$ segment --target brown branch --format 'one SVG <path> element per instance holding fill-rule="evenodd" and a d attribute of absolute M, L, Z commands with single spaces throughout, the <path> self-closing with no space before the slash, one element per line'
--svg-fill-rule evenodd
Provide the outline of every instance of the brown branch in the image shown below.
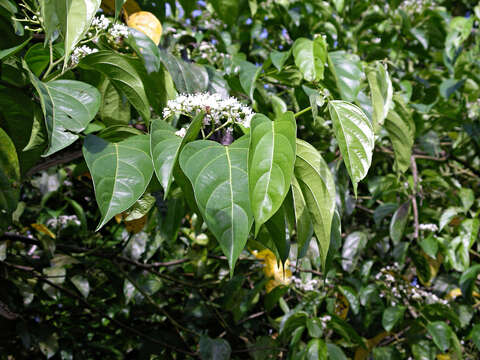
<path fill-rule="evenodd" d="M 48 158 L 43 162 L 34 166 L 26 173 L 26 177 L 29 177 L 38 172 L 60 164 L 68 163 L 79 158 L 83 156 L 81 150 L 74 151 L 74 152 L 55 155 Z"/>

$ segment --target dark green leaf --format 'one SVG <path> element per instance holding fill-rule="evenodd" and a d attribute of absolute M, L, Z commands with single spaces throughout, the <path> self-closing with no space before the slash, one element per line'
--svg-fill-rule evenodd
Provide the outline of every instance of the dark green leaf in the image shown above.
<path fill-rule="evenodd" d="M 382 318 L 382 324 L 385 330 L 387 331 L 391 331 L 398 322 L 399 321 L 403 318 L 406 308 L 403 306 L 398 305 L 400 306 L 390 307 L 384 310 Z"/>
<path fill-rule="evenodd" d="M 324 341 L 319 339 L 311 339 L 307 345 L 306 360 L 327 360 L 327 347 Z"/>
<path fill-rule="evenodd" d="M 353 184 L 355 195 L 357 194 L 357 183 L 365 177 L 370 167 L 374 145 L 374 133 L 371 123 L 361 109 L 354 105 L 345 101 L 330 101 L 328 105 L 336 138 L 345 164 Z"/>
<path fill-rule="evenodd" d="M 360 90 L 362 81 L 364 77 L 360 60 L 357 55 L 353 55 L 345 52 L 346 51 L 337 51 L 328 53 L 329 65 L 330 70 L 333 74 L 342 99 L 343 100 L 352 102 L 355 101 Z"/>
<path fill-rule="evenodd" d="M 126 41 L 132 48 L 142 59 L 146 69 L 149 74 L 153 72 L 158 72 L 160 68 L 160 53 L 159 49 L 153 41 L 146 35 L 142 32 L 133 28 L 128 28 L 129 35 Z"/>
<path fill-rule="evenodd" d="M 450 345 L 450 335 L 452 331 L 446 323 L 442 321 L 432 322 L 427 324 L 427 329 L 432 338 L 434 342 L 441 351 L 445 352 L 449 349 Z"/>
<path fill-rule="evenodd" d="M 209 0 L 218 16 L 227 24 L 232 25 L 238 21 L 238 15 L 240 4 L 238 0 Z"/>
<path fill-rule="evenodd" d="M 203 360 L 230 360 L 231 350 L 230 344 L 226 340 L 222 339 L 212 339 L 206 336 L 202 336 L 200 339 L 199 348 L 200 358 Z"/>
<path fill-rule="evenodd" d="M 31 39 L 30 37 L 23 42 L 22 43 L 11 48 L 0 50 L 0 61 L 2 61 L 6 59 L 10 56 L 15 55 L 18 51 L 22 50 L 30 41 Z"/>
<path fill-rule="evenodd" d="M 345 240 L 343 247 L 342 254 L 342 268 L 346 271 L 351 273 L 355 268 L 362 251 L 367 243 L 367 235 L 363 232 L 357 231 L 348 235 Z"/>
<path fill-rule="evenodd" d="M 253 220 L 248 192 L 247 165 L 247 158 L 249 137 L 242 137 L 229 146 L 223 146 L 216 142 L 205 140 L 195 141 L 186 145 L 182 151 L 179 159 L 181 168 L 192 184 L 197 204 L 206 223 L 219 242 L 222 249 L 228 260 L 232 274 L 234 265 L 245 245 Z"/>
<path fill-rule="evenodd" d="M 472 265 L 469 269 L 464 272 L 460 278 L 459 284 L 462 291 L 462 295 L 467 298 L 470 298 L 472 295 L 473 287 L 475 283 L 477 277 L 480 272 L 480 264 Z"/>
<path fill-rule="evenodd" d="M 14 144 L 4 130 L 0 128 L 0 215 L 0 229 L 4 231 L 11 221 L 11 215 L 16 209 L 20 194 L 20 166 Z"/>
<path fill-rule="evenodd" d="M 404 231 L 407 223 L 410 210 L 410 199 L 408 201 L 401 205 L 395 212 L 391 220 L 390 225 L 390 236 L 394 244 L 396 244 L 400 242 L 403 236 Z"/>
<path fill-rule="evenodd" d="M 97 230 L 107 223 L 111 218 L 131 207 L 143 194 L 148 185 L 153 174 L 153 166 L 149 149 L 149 137 L 142 135 L 133 136 L 119 143 L 109 143 L 94 135 L 87 135 L 83 147 L 83 153 L 95 186 L 95 195 L 102 217 Z"/>
<path fill-rule="evenodd" d="M 250 200 L 256 226 L 255 232 L 257 235 L 261 226 L 278 211 L 289 189 L 295 160 L 295 147 L 296 123 L 292 112 L 287 112 L 273 122 L 264 115 L 258 114 L 253 117 L 251 124 L 251 131 L 248 160 L 248 176 Z"/>

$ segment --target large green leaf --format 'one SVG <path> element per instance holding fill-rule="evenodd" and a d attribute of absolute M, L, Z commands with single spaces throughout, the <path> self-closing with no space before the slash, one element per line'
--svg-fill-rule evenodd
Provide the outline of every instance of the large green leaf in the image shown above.
<path fill-rule="evenodd" d="M 7 49 L 4 49 L 0 50 L 0 60 L 4 60 L 11 56 L 15 54 L 19 51 L 21 50 L 30 42 L 31 38 L 32 37 L 29 37 L 23 42 L 18 45 L 15 46 Z"/>
<path fill-rule="evenodd" d="M 399 305 L 397 306 L 389 307 L 384 310 L 382 317 L 382 324 L 385 330 L 387 331 L 391 331 L 397 323 L 399 320 L 403 319 L 406 308 L 407 307 Z"/>
<path fill-rule="evenodd" d="M 55 8 L 60 24 L 61 34 L 64 40 L 65 52 L 65 57 L 64 64 L 67 65 L 69 58 L 71 52 L 84 36 L 88 30 L 95 15 L 101 4 L 101 0 L 55 0 Z"/>
<path fill-rule="evenodd" d="M 427 329 L 432 338 L 434 342 L 442 352 L 446 352 L 450 346 L 450 341 L 451 335 L 450 335 L 452 331 L 448 324 L 443 321 L 436 321 L 427 324 Z"/>
<path fill-rule="evenodd" d="M 265 223 L 280 207 L 289 189 L 295 161 L 295 152 L 296 122 L 292 112 L 287 112 L 273 122 L 267 117 L 261 114 L 256 114 L 253 118 L 251 124 L 251 132 L 248 159 L 248 178 L 250 199 L 256 225 L 255 233 L 258 234 L 261 225 Z"/>
<path fill-rule="evenodd" d="M 160 68 L 160 52 L 158 47 L 147 35 L 140 31 L 133 28 L 129 28 L 129 35 L 126 41 L 133 49 L 142 59 L 146 69 L 149 74 L 153 72 L 158 72 Z"/>
<path fill-rule="evenodd" d="M 253 95 L 255 87 L 256 81 L 261 72 L 262 67 L 256 65 L 252 63 L 245 60 L 236 60 L 235 62 L 239 67 L 239 80 L 242 87 L 244 91 L 249 97 L 249 98 L 253 100 Z"/>
<path fill-rule="evenodd" d="M 265 225 L 270 235 L 271 241 L 275 248 L 271 250 L 278 255 L 283 264 L 284 264 L 287 259 L 289 255 L 290 247 L 290 243 L 286 233 L 286 223 L 284 205 L 265 223 Z"/>
<path fill-rule="evenodd" d="M 150 105 L 140 76 L 134 65 L 136 59 L 110 51 L 104 50 L 87 56 L 80 61 L 80 66 L 84 68 L 98 71 L 106 76 L 117 90 L 126 96 L 129 101 L 137 110 L 142 117 L 147 123 L 150 119 Z"/>
<path fill-rule="evenodd" d="M 176 88 L 179 93 L 194 93 L 206 91 L 208 87 L 209 77 L 205 67 L 192 63 L 188 63 L 172 55 L 164 50 L 160 49 L 160 59 L 170 74 L 175 84 Z"/>
<path fill-rule="evenodd" d="M 115 19 L 117 19 L 121 11 L 123 6 L 126 1 L 127 0 L 115 0 Z"/>
<path fill-rule="evenodd" d="M 302 190 L 297 180 L 294 175 L 292 178 L 292 182 L 291 186 L 293 198 L 295 215 L 296 229 L 296 235 L 298 247 L 298 257 L 303 256 L 307 249 L 310 240 L 314 232 L 313 228 L 313 224 L 308 210 L 306 201 L 303 195 Z"/>
<path fill-rule="evenodd" d="M 305 360 L 327 360 L 328 356 L 327 351 L 327 347 L 324 341 L 319 339 L 311 339 L 307 345 L 306 351 L 306 355 Z"/>
<path fill-rule="evenodd" d="M 343 245 L 342 254 L 342 267 L 344 271 L 351 273 L 355 268 L 358 262 L 360 256 L 367 243 L 368 239 L 366 233 L 359 231 L 355 231 L 347 236 Z"/>
<path fill-rule="evenodd" d="M 83 147 L 83 154 L 93 180 L 96 198 L 102 217 L 97 230 L 107 223 L 115 215 L 128 209 L 142 196 L 150 181 L 153 174 L 153 166 L 149 149 L 149 138 L 144 135 L 136 135 L 118 143 L 109 143 L 95 135 L 87 135 Z"/>
<path fill-rule="evenodd" d="M 385 65 L 377 62 L 375 68 L 370 68 L 367 72 L 367 77 L 370 89 L 372 105 L 373 107 L 372 119 L 375 132 L 377 132 L 387 116 L 392 104 L 393 89 L 391 81 Z"/>
<path fill-rule="evenodd" d="M 42 82 L 31 73 L 30 74 L 31 80 L 39 96 L 45 120 L 49 141 L 47 149 L 43 156 L 48 156 L 70 145 L 80 137 L 77 134 L 85 129 L 88 124 L 95 116 L 99 109 L 101 98 L 99 91 L 91 85 L 75 80 L 57 80 L 46 83 Z"/>
<path fill-rule="evenodd" d="M 0 128 L 0 215 L 0 229 L 4 231 L 11 221 L 11 214 L 16 209 L 20 193 L 20 167 L 15 146 L 10 138 L 3 129 Z"/>
<path fill-rule="evenodd" d="M 364 74 L 362 70 L 361 62 L 358 56 L 347 53 L 344 51 L 337 51 L 328 53 L 329 68 L 334 76 L 340 95 L 343 100 L 352 102 L 355 101 L 360 90 Z"/>
<path fill-rule="evenodd" d="M 478 275 L 480 274 L 480 264 L 475 264 L 466 270 L 462 275 L 459 282 L 460 287 L 462 291 L 462 295 L 467 299 L 471 298 L 473 289 Z"/>
<path fill-rule="evenodd" d="M 184 145 L 188 142 L 195 140 L 203 124 L 203 114 L 198 114 L 193 120 L 183 138 L 175 134 L 176 129 L 160 118 L 152 122 L 150 139 L 151 145 L 151 151 L 155 172 L 164 190 L 164 196 L 167 197 L 171 185 L 174 168 L 177 162 L 178 157 Z"/>
<path fill-rule="evenodd" d="M 355 195 L 357 194 L 357 185 L 366 175 L 371 164 L 372 155 L 374 146 L 374 134 L 372 125 L 361 109 L 354 105 L 345 101 L 330 101 L 328 105 L 330 114 L 332 121 L 335 134 L 344 162 L 353 184 Z"/>
<path fill-rule="evenodd" d="M 128 125 L 131 118 L 131 111 L 130 104 L 125 96 L 116 89 L 108 78 L 104 77 L 98 88 L 102 96 L 101 103 L 98 114 L 103 123 L 107 126 L 116 125 Z"/>
<path fill-rule="evenodd" d="M 326 163 L 317 150 L 312 145 L 302 140 L 296 139 L 297 151 L 294 172 L 306 203 L 307 207 L 319 245 L 322 262 L 324 268 L 330 242 L 330 237 L 332 220 L 335 208 L 335 185 L 333 177 Z"/>
<path fill-rule="evenodd" d="M 248 191 L 247 165 L 248 161 L 247 157 L 249 140 L 248 136 L 244 136 L 228 146 L 223 146 L 216 142 L 205 140 L 194 141 L 186 145 L 180 155 L 180 164 L 181 168 L 192 184 L 198 206 L 206 223 L 219 242 L 222 249 L 228 260 L 231 273 L 238 258 L 246 243 L 249 232 L 253 222 Z"/>
<path fill-rule="evenodd" d="M 385 121 L 385 128 L 392 143 L 395 156 L 395 167 L 397 171 L 405 172 L 409 168 L 411 155 L 415 134 L 415 124 L 412 119 L 410 113 L 403 102 L 402 98 L 395 96 L 395 105 L 394 109 L 391 109 Z"/>
<path fill-rule="evenodd" d="M 405 203 L 398 207 L 393 216 L 390 223 L 390 236 L 394 244 L 398 244 L 402 238 L 407 223 L 410 210 L 410 205 L 411 203 L 409 199 Z"/>
<path fill-rule="evenodd" d="M 40 10 L 41 16 L 43 20 L 43 25 L 45 32 L 45 44 L 47 44 L 50 40 L 54 41 L 58 36 L 60 32 L 60 19 L 59 14 L 57 10 L 59 6 L 59 0 L 44 0 L 39 2 L 40 4 Z M 63 9 L 65 5 L 61 5 Z"/>
<path fill-rule="evenodd" d="M 305 80 L 312 82 L 316 82 L 323 79 L 324 75 L 324 67 L 327 60 L 327 46 L 323 37 L 319 36 L 314 40 L 303 38 L 298 38 L 293 45 L 292 49 L 296 66 L 298 67 L 304 76 Z"/>

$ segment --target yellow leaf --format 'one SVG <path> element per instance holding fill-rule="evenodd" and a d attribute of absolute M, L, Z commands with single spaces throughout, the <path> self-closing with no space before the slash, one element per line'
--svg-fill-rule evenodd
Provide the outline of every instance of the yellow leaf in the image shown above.
<path fill-rule="evenodd" d="M 451 300 L 455 299 L 457 297 L 462 295 L 461 289 L 460 288 L 456 288 L 452 290 L 446 295 L 445 299 L 450 301 Z"/>
<path fill-rule="evenodd" d="M 159 20 L 152 13 L 145 11 L 140 11 L 132 14 L 128 17 L 127 22 L 128 26 L 142 32 L 146 35 L 157 45 L 159 44 L 162 32 L 162 26 Z"/>
<path fill-rule="evenodd" d="M 335 307 L 335 311 L 334 309 L 336 315 L 343 319 L 346 319 L 349 309 L 349 303 L 345 296 L 337 291 L 336 296 Z"/>
<path fill-rule="evenodd" d="M 130 14 L 141 11 L 141 9 L 137 2 L 134 0 L 128 0 L 123 6 L 122 8 L 127 18 L 129 13 Z M 115 10 L 115 0 L 103 0 L 101 6 L 102 10 L 107 14 L 114 14 Z"/>
<path fill-rule="evenodd" d="M 254 251 L 253 253 L 255 257 L 264 261 L 263 271 L 266 277 L 271 279 L 266 285 L 266 289 L 267 293 L 271 291 L 276 287 L 282 285 L 288 285 L 291 283 L 292 273 L 289 268 L 290 263 L 288 259 L 286 260 L 285 265 L 285 272 L 281 262 L 278 262 L 274 254 L 270 250 L 266 249 L 259 252 Z"/>
<path fill-rule="evenodd" d="M 133 220 L 129 221 L 125 221 L 126 230 L 131 233 L 135 234 L 140 232 L 144 227 L 147 221 L 147 215 L 144 215 L 144 216 L 138 219 Z"/>
<path fill-rule="evenodd" d="M 367 340 L 367 349 L 364 348 L 360 346 L 357 348 L 355 353 L 354 360 L 365 360 L 374 347 L 375 347 L 386 337 L 391 333 L 385 331 L 378 334 L 374 337 L 370 339 Z"/>
<path fill-rule="evenodd" d="M 48 236 L 53 239 L 56 239 L 56 237 L 44 224 L 40 224 L 34 223 L 30 226 L 39 232 L 44 234 Z"/>
<path fill-rule="evenodd" d="M 430 273 L 430 278 L 428 282 L 424 282 L 419 276 L 419 280 L 423 286 L 430 286 L 432 281 L 436 276 L 441 265 L 443 261 L 443 256 L 440 254 L 437 255 L 437 259 L 434 259 L 429 256 L 424 252 L 422 250 L 421 254 L 426 260 L 429 265 Z"/>
<path fill-rule="evenodd" d="M 436 356 L 437 360 L 450 360 L 451 358 L 449 354 L 437 354 Z"/>
<path fill-rule="evenodd" d="M 116 223 L 117 221 L 117 224 L 121 223 L 121 220 L 122 222 L 124 215 L 123 217 L 123 213 L 121 213 L 116 215 L 115 214 L 115 218 L 114 216 Z"/>

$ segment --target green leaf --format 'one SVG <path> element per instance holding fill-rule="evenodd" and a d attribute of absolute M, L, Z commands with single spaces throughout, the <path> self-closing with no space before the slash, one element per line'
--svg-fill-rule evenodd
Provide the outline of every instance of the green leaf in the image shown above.
<path fill-rule="evenodd" d="M 286 227 L 284 206 L 281 206 L 279 210 L 265 223 L 265 225 L 270 235 L 272 241 L 276 249 L 270 249 L 275 253 L 277 253 L 279 257 L 283 264 L 284 264 L 287 259 L 289 255 L 290 247 L 290 243 L 286 233 Z"/>
<path fill-rule="evenodd" d="M 330 237 L 332 220 L 335 208 L 335 186 L 333 178 L 328 166 L 319 153 L 313 146 L 302 140 L 296 139 L 297 151 L 297 155 L 294 169 L 294 173 L 307 207 L 319 245 L 322 264 L 324 268 L 330 242 Z M 293 190 L 298 191 L 294 185 Z"/>
<path fill-rule="evenodd" d="M 440 95 L 445 99 L 449 99 L 451 95 L 461 88 L 465 82 L 465 80 L 449 79 L 444 79 L 440 85 L 439 90 Z"/>
<path fill-rule="evenodd" d="M 327 343 L 328 357 L 329 359 L 334 360 L 347 360 L 347 358 L 346 356 L 340 347 L 336 345 L 331 343 Z"/>
<path fill-rule="evenodd" d="M 261 72 L 262 67 L 258 67 L 254 64 L 244 60 L 236 60 L 235 64 L 239 66 L 239 80 L 244 92 L 248 95 L 251 100 L 253 100 L 253 95 L 255 87 L 256 81 Z"/>
<path fill-rule="evenodd" d="M 101 4 L 101 0 L 56 0 L 55 3 L 61 30 L 61 34 L 64 40 L 65 52 L 64 67 L 67 66 L 70 54 L 75 47 L 83 38 L 88 30 L 95 15 Z"/>
<path fill-rule="evenodd" d="M 348 301 L 350 307 L 355 315 L 359 313 L 360 308 L 360 304 L 357 296 L 354 289 L 349 286 L 338 286 L 338 288 Z"/>
<path fill-rule="evenodd" d="M 273 65 L 277 68 L 278 72 L 282 70 L 283 66 L 290 56 L 291 54 L 291 50 L 286 51 L 282 52 L 278 51 L 275 50 L 270 53 L 270 60 L 271 58 Z"/>
<path fill-rule="evenodd" d="M 469 210 L 474 203 L 475 199 L 475 195 L 472 189 L 468 188 L 461 188 L 459 192 L 460 199 L 464 210 L 466 212 Z"/>
<path fill-rule="evenodd" d="M 184 145 L 188 142 L 195 140 L 203 124 L 203 114 L 199 114 L 194 118 L 187 131 L 184 138 L 174 134 L 176 130 L 167 123 L 161 119 L 156 120 L 152 123 L 150 139 L 151 145 L 151 153 L 156 175 L 164 190 L 164 197 L 167 198 L 172 180 L 174 168 L 177 162 L 178 157 Z"/>
<path fill-rule="evenodd" d="M 160 49 L 160 59 L 170 74 L 172 78 L 176 88 L 179 93 L 184 93 L 191 94 L 199 92 L 203 92 L 207 90 L 209 81 L 209 76 L 204 66 L 192 63 L 188 63 L 170 54 L 164 50 Z"/>
<path fill-rule="evenodd" d="M 402 238 L 407 223 L 410 210 L 410 206 L 411 202 L 409 200 L 397 208 L 391 220 L 390 225 L 389 232 L 390 230 L 390 236 L 394 244 L 398 244 Z"/>
<path fill-rule="evenodd" d="M 471 339 L 479 351 L 480 349 L 480 324 L 476 324 L 471 330 L 468 336 L 468 339 Z"/>
<path fill-rule="evenodd" d="M 395 96 L 395 105 L 394 109 L 391 109 L 385 121 L 385 128 L 392 143 L 395 156 L 395 169 L 401 172 L 405 172 L 409 168 L 412 149 L 414 143 L 415 133 L 415 124 L 413 121 L 409 111 L 400 96 Z"/>
<path fill-rule="evenodd" d="M 98 114 L 103 123 L 108 126 L 117 125 L 128 125 L 131 118 L 131 113 L 130 104 L 125 96 L 118 91 L 107 77 L 104 77 L 98 88 L 102 96 L 102 98 Z"/>
<path fill-rule="evenodd" d="M 362 69 L 361 62 L 358 56 L 347 53 L 344 51 L 337 51 L 328 53 L 329 68 L 334 76 L 336 83 L 342 99 L 343 100 L 352 102 L 355 101 L 360 90 L 364 75 Z"/>
<path fill-rule="evenodd" d="M 406 309 L 406 307 L 402 306 L 396 306 L 394 307 L 389 307 L 384 310 L 382 317 L 382 324 L 385 330 L 387 331 L 391 331 L 398 322 L 399 320 L 403 319 L 404 314 Z"/>
<path fill-rule="evenodd" d="M 88 281 L 89 280 L 84 277 L 80 275 L 75 275 L 70 279 L 71 281 L 82 295 L 85 298 L 87 298 L 89 294 L 90 290 L 90 286 Z"/>
<path fill-rule="evenodd" d="M 396 203 L 385 203 L 380 205 L 375 209 L 373 217 L 376 225 L 379 225 L 385 217 L 393 213 L 397 210 L 398 206 Z"/>
<path fill-rule="evenodd" d="M 327 360 L 328 356 L 327 355 L 327 347 L 324 341 L 319 339 L 313 339 L 308 342 L 307 346 L 307 350 L 305 359 L 308 360 Z"/>
<path fill-rule="evenodd" d="M 309 336 L 313 338 L 319 338 L 321 337 L 323 333 L 322 326 L 322 322 L 318 317 L 315 317 L 307 319 L 306 324 Z"/>
<path fill-rule="evenodd" d="M 364 232 L 357 231 L 352 233 L 347 236 L 343 245 L 342 254 L 342 260 L 341 262 L 343 270 L 351 273 L 355 268 L 358 262 L 360 256 L 362 252 L 368 241 L 367 236 Z"/>
<path fill-rule="evenodd" d="M 444 211 L 440 217 L 439 224 L 439 229 L 440 231 L 447 225 L 459 214 L 463 212 L 463 209 L 459 207 L 449 207 Z"/>
<path fill-rule="evenodd" d="M 226 24 L 231 25 L 237 22 L 240 4 L 238 0 L 212 0 L 210 1 L 215 11 L 218 15 Z"/>
<path fill-rule="evenodd" d="M 296 66 L 298 67 L 304 76 L 305 80 L 312 82 L 317 82 L 324 79 L 324 67 L 327 60 L 327 45 L 325 40 L 322 36 L 318 36 L 314 41 L 304 38 L 299 38 L 295 40 L 292 49 Z"/>
<path fill-rule="evenodd" d="M 445 352 L 449 349 L 450 345 L 450 335 L 452 331 L 446 323 L 442 321 L 432 322 L 427 324 L 427 329 L 432 338 L 434 342 L 441 351 Z"/>
<path fill-rule="evenodd" d="M 374 134 L 372 125 L 361 109 L 354 105 L 345 101 L 339 101 L 335 100 L 329 102 L 328 106 L 335 134 L 344 162 L 353 184 L 355 195 L 357 195 L 357 183 L 365 177 L 370 167 L 374 145 Z"/>
<path fill-rule="evenodd" d="M 46 83 L 42 82 L 31 73 L 30 74 L 31 80 L 39 96 L 45 120 L 49 141 L 47 149 L 43 156 L 48 156 L 70 145 L 80 137 L 77 134 L 84 130 L 99 110 L 101 98 L 99 91 L 91 85 L 75 80 L 57 80 Z"/>
<path fill-rule="evenodd" d="M 480 264 L 477 264 L 472 266 L 465 271 L 460 278 L 459 284 L 462 291 L 462 295 L 467 298 L 471 298 L 474 285 L 477 277 L 480 272 Z"/>
<path fill-rule="evenodd" d="M 302 311 L 291 310 L 291 311 L 284 315 L 280 321 L 279 332 L 282 337 L 284 334 L 291 335 L 294 330 L 300 327 L 304 327 L 308 318 L 308 314 L 306 312 Z"/>
<path fill-rule="evenodd" d="M 150 181 L 153 174 L 153 166 L 149 151 L 149 140 L 147 136 L 141 135 L 133 136 L 118 143 L 109 143 L 94 135 L 87 135 L 83 147 L 83 154 L 93 180 L 96 198 L 102 217 L 97 229 L 98 230 L 108 222 L 114 216 L 128 209 L 142 196 Z"/>
<path fill-rule="evenodd" d="M 30 37 L 20 44 L 10 48 L 6 49 L 0 50 L 0 61 L 6 60 L 9 56 L 15 55 L 17 52 L 21 50 L 30 42 L 31 38 L 32 37 Z"/>
<path fill-rule="evenodd" d="M 146 69 L 148 74 L 159 71 L 161 62 L 160 59 L 160 52 L 158 46 L 146 35 L 142 32 L 133 28 L 128 28 L 129 35 L 126 39 L 126 43 L 131 46 L 134 51 L 141 57 Z"/>
<path fill-rule="evenodd" d="M 377 62 L 375 68 L 371 68 L 367 73 L 367 77 L 370 89 L 373 112 L 372 116 L 374 131 L 378 132 L 380 126 L 383 125 L 384 121 L 387 116 L 392 104 L 393 89 L 391 81 L 385 65 L 383 65 L 379 62 Z"/>
<path fill-rule="evenodd" d="M 249 137 L 242 137 L 227 147 L 215 142 L 206 140 L 195 141 L 187 144 L 181 153 L 179 159 L 181 168 L 192 184 L 197 204 L 206 223 L 219 242 L 221 247 L 229 262 L 231 275 L 233 273 L 234 265 L 245 245 L 253 220 L 248 192 L 247 164 Z"/>
<path fill-rule="evenodd" d="M 40 10 L 41 16 L 43 20 L 43 26 L 45 30 L 45 44 L 48 44 L 49 40 L 54 41 L 58 36 L 60 32 L 60 16 L 59 11 L 60 6 L 63 10 L 65 5 L 59 4 L 60 0 L 44 0 L 40 2 Z"/>
<path fill-rule="evenodd" d="M 5 230 L 12 220 L 11 215 L 16 209 L 20 194 L 20 166 L 14 144 L 10 138 L 3 129 L 0 128 L 0 215 L 0 229 Z"/>
<path fill-rule="evenodd" d="M 452 64 L 454 62 L 455 54 L 464 41 L 470 36 L 472 29 L 474 21 L 473 17 L 468 18 L 466 17 L 455 17 L 450 20 L 448 25 L 447 34 L 445 41 L 445 53 Z"/>
<path fill-rule="evenodd" d="M 115 0 L 115 19 L 117 19 L 121 11 L 123 6 L 126 1 L 127 0 Z"/>
<path fill-rule="evenodd" d="M 298 257 L 302 257 L 306 252 L 308 248 L 309 243 L 314 231 L 312 222 L 307 205 L 306 201 L 303 195 L 302 190 L 296 178 L 292 176 L 292 182 L 291 186 L 293 198 L 295 214 L 296 228 L 296 235 L 298 247 Z"/>
<path fill-rule="evenodd" d="M 131 104 L 135 107 L 138 112 L 147 123 L 150 119 L 150 105 L 140 76 L 134 65 L 135 59 L 125 55 L 121 55 L 111 51 L 104 50 L 88 55 L 80 61 L 80 66 L 86 69 L 95 70 L 105 75 L 110 80 L 112 84 L 120 93 L 124 94 Z"/>
<path fill-rule="evenodd" d="M 255 221 L 255 234 L 257 234 L 261 226 L 278 211 L 289 189 L 291 181 L 295 159 L 296 122 L 292 112 L 287 112 L 274 121 L 261 114 L 257 114 L 252 118 L 248 160 L 248 178 L 251 207 Z"/>

